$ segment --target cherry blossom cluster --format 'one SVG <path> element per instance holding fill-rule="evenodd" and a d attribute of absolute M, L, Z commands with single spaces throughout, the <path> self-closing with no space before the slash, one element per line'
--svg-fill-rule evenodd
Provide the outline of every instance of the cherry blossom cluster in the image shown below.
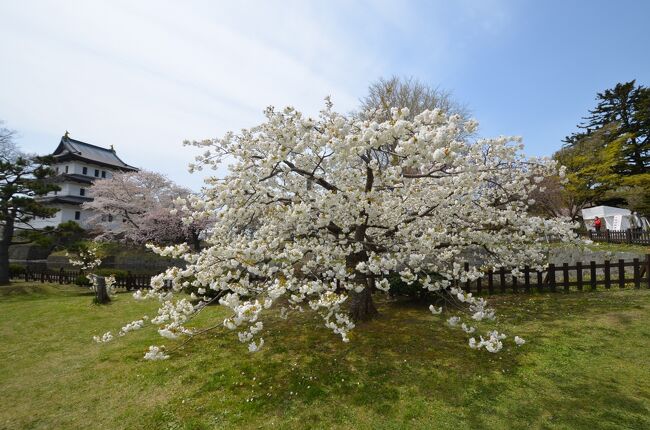
<path fill-rule="evenodd" d="M 94 244 L 85 249 L 81 249 L 78 251 L 76 256 L 71 255 L 67 252 L 65 254 L 71 264 L 74 266 L 80 267 L 81 270 L 86 271 L 91 270 L 100 266 L 102 262 L 98 255 L 98 249 Z"/>
<path fill-rule="evenodd" d="M 190 170 L 214 169 L 229 162 L 229 174 L 224 178 L 208 178 L 202 194 L 174 202 L 186 214 L 185 223 L 215 220 L 204 236 L 207 247 L 197 252 L 185 246 L 151 247 L 157 253 L 185 260 L 185 268 L 171 268 L 153 279 L 151 291 L 135 293 L 135 298 L 157 298 L 163 303 L 155 322 L 162 324 L 160 334 L 168 339 L 192 332 L 183 326 L 213 298 L 233 312 L 222 323 L 254 352 L 263 345 L 263 316 L 276 306 L 284 317 L 309 310 L 320 314 L 326 327 L 346 341 L 355 325 L 348 311 L 353 299 L 367 291 L 391 292 L 390 277 L 398 273 L 402 281 L 441 294 L 450 313 L 447 324 L 471 335 L 478 329 L 473 324 L 492 321 L 496 315 L 483 298 L 476 298 L 455 287 L 460 283 L 477 281 L 490 269 L 507 268 L 515 277 L 525 265 L 541 269 L 546 263 L 546 234 L 570 242 L 577 241 L 571 224 L 562 219 L 549 220 L 528 214 L 532 192 L 539 189 L 544 177 L 562 172 L 552 160 L 525 158 L 519 137 L 468 140 L 479 124 L 436 110 L 423 112 L 408 121 L 408 109 L 392 109 L 388 120 L 363 119 L 337 114 L 328 99 L 325 107 L 315 119 L 289 107 L 279 111 L 271 107 L 265 111 L 266 121 L 258 126 L 215 139 L 190 143 L 204 150 Z M 492 332 L 469 345 L 495 352 L 502 348 L 503 334 Z M 190 305 L 176 295 L 191 286 L 198 304 Z M 442 307 L 431 306 L 434 314 L 442 313 Z M 467 321 L 461 320 L 460 314 L 470 314 Z M 463 264 L 475 260 L 468 269 Z"/>
<path fill-rule="evenodd" d="M 158 360 L 165 360 L 169 358 L 169 355 L 165 353 L 165 349 L 164 345 L 159 346 L 161 347 L 155 346 L 150 346 L 149 351 L 145 354 L 144 358 L 147 360 L 157 361 Z"/>
<path fill-rule="evenodd" d="M 97 285 L 97 276 L 91 271 L 101 265 L 102 261 L 98 254 L 98 249 L 96 245 L 92 245 L 86 249 L 80 249 L 75 257 L 66 252 L 66 256 L 67 256 L 71 265 L 80 267 L 84 271 L 88 272 L 85 276 L 90 282 L 92 291 L 96 291 Z M 108 295 L 113 296 L 116 294 L 116 280 L 113 274 L 104 278 L 107 292 Z"/>

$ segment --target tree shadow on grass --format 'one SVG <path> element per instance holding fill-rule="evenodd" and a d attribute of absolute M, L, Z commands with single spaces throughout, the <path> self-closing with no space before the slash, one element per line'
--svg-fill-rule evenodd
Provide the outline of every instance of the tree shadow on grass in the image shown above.
<path fill-rule="evenodd" d="M 548 373 L 554 363 L 537 363 L 537 354 L 551 348 L 551 356 L 560 360 L 573 360 L 576 349 L 568 348 L 564 359 L 562 350 L 554 349 L 552 336 L 561 335 L 571 339 L 572 327 L 564 325 L 576 315 L 587 318 L 606 311 L 619 313 L 636 307 L 634 298 L 623 298 L 612 305 L 612 297 L 585 297 L 568 295 L 549 298 L 510 297 L 496 301 L 497 310 L 506 317 L 496 325 L 505 331 L 520 325 L 530 331 L 541 327 L 547 332 L 520 349 L 509 343 L 500 354 L 492 354 L 467 348 L 467 335 L 444 325 L 445 318 L 431 315 L 423 304 L 412 302 L 379 302 L 380 317 L 357 327 L 351 334 L 351 342 L 344 343 L 323 326 L 322 321 L 310 313 L 299 314 L 286 322 L 273 314 L 265 319 L 265 348 L 257 354 L 248 354 L 246 346 L 236 341 L 236 333 L 223 330 L 187 344 L 181 352 L 199 358 L 191 364 L 199 370 L 201 380 L 191 394 L 192 403 L 203 405 L 201 409 L 215 411 L 217 422 L 235 425 L 266 416 L 286 420 L 309 416 L 319 425 L 345 424 L 354 408 L 378 417 L 416 419 L 428 416 L 440 409 L 475 428 L 496 428 L 508 422 L 525 426 L 527 422 L 552 423 L 554 415 L 565 415 L 579 426 L 593 426 L 595 414 L 612 420 L 619 414 L 628 415 L 626 423 L 641 423 L 637 417 L 648 405 L 632 395 L 624 393 L 617 384 L 600 387 L 598 381 L 589 382 L 579 371 L 574 375 L 565 368 L 555 377 Z M 571 408 L 593 408 L 595 413 L 571 416 Z M 621 327 L 633 323 L 633 319 L 621 314 L 617 321 Z M 188 368 L 186 383 L 194 383 L 197 373 Z M 549 390 L 549 397 L 540 399 L 539 389 Z M 595 346 L 584 344 L 585 352 L 593 353 Z M 316 417 L 308 411 L 319 411 Z"/>
<path fill-rule="evenodd" d="M 476 372 L 487 374 L 492 372 L 497 359 L 469 349 L 464 335 L 452 331 L 420 305 L 402 302 L 397 306 L 380 304 L 381 317 L 356 328 L 349 343 L 344 343 L 323 326 L 322 321 L 309 314 L 302 314 L 292 321 L 285 321 L 276 317 L 266 318 L 265 349 L 258 353 L 249 355 L 244 345 L 236 342 L 234 333 L 225 331 L 189 344 L 184 349 L 183 353 L 200 354 L 203 348 L 209 348 L 212 352 L 210 357 L 203 355 L 198 365 L 202 372 L 203 381 L 193 394 L 196 403 L 206 403 L 226 411 L 238 411 L 241 417 L 262 414 L 273 414 L 287 417 L 316 405 L 344 403 L 370 411 L 380 416 L 399 415 L 400 401 L 414 389 L 418 397 L 429 398 L 443 397 L 455 406 L 461 406 L 465 401 L 466 381 L 472 381 Z M 499 384 L 492 384 L 489 389 L 499 391 Z M 513 361 L 513 357 L 508 357 L 505 361 Z"/>

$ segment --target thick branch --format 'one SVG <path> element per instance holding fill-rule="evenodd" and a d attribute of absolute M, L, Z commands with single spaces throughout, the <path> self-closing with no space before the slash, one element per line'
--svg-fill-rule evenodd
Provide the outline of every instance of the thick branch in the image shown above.
<path fill-rule="evenodd" d="M 323 178 L 317 177 L 309 172 L 302 169 L 298 168 L 292 163 L 290 161 L 284 160 L 283 163 L 285 164 L 293 171 L 304 177 L 308 178 L 312 180 L 317 184 L 326 189 L 330 191 L 338 191 L 337 187 L 331 184 Z"/>

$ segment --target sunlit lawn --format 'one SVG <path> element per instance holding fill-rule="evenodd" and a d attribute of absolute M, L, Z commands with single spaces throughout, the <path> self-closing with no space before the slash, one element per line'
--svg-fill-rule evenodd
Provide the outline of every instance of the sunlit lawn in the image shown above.
<path fill-rule="evenodd" d="M 156 302 L 134 302 L 127 293 L 119 296 L 110 306 L 91 306 L 91 295 L 75 287 L 18 283 L 0 290 L 0 428 L 129 428 L 344 428 L 367 429 L 557 428 L 561 429 L 650 428 L 650 290 L 637 290 L 541 295 L 499 296 L 492 299 L 500 314 L 498 329 L 527 338 L 528 343 L 517 349 L 509 338 L 504 352 L 494 355 L 469 349 L 462 333 L 445 327 L 441 318 L 416 305 L 381 301 L 381 318 L 356 328 L 350 343 L 344 344 L 308 313 L 296 320 L 269 319 L 263 352 L 249 354 L 233 333 L 221 328 L 190 343 L 163 362 L 144 362 L 141 357 L 148 346 L 162 341 L 151 327 L 104 345 L 93 344 L 92 335 L 118 329 L 126 322 L 154 312 Z M 195 326 L 210 326 L 226 313 L 218 305 L 205 310 Z"/>

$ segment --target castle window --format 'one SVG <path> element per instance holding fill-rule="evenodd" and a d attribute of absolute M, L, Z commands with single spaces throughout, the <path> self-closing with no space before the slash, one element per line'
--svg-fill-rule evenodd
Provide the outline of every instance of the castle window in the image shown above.
<path fill-rule="evenodd" d="M 87 171 L 88 171 L 87 167 L 83 167 L 82 172 L 84 175 L 87 175 Z"/>
<path fill-rule="evenodd" d="M 101 176 L 102 178 L 106 178 L 106 171 L 101 171 Z"/>
<path fill-rule="evenodd" d="M 65 173 L 68 173 L 69 169 L 69 166 L 66 165 L 65 168 Z"/>
<path fill-rule="evenodd" d="M 81 196 L 85 196 L 85 191 L 87 191 L 83 188 L 80 188 L 80 192 L 79 195 Z"/>
<path fill-rule="evenodd" d="M 81 211 L 75 211 L 75 220 L 80 220 L 81 213 L 79 212 Z"/>
<path fill-rule="evenodd" d="M 99 170 L 97 169 L 95 169 L 94 174 L 95 177 L 99 177 Z"/>

